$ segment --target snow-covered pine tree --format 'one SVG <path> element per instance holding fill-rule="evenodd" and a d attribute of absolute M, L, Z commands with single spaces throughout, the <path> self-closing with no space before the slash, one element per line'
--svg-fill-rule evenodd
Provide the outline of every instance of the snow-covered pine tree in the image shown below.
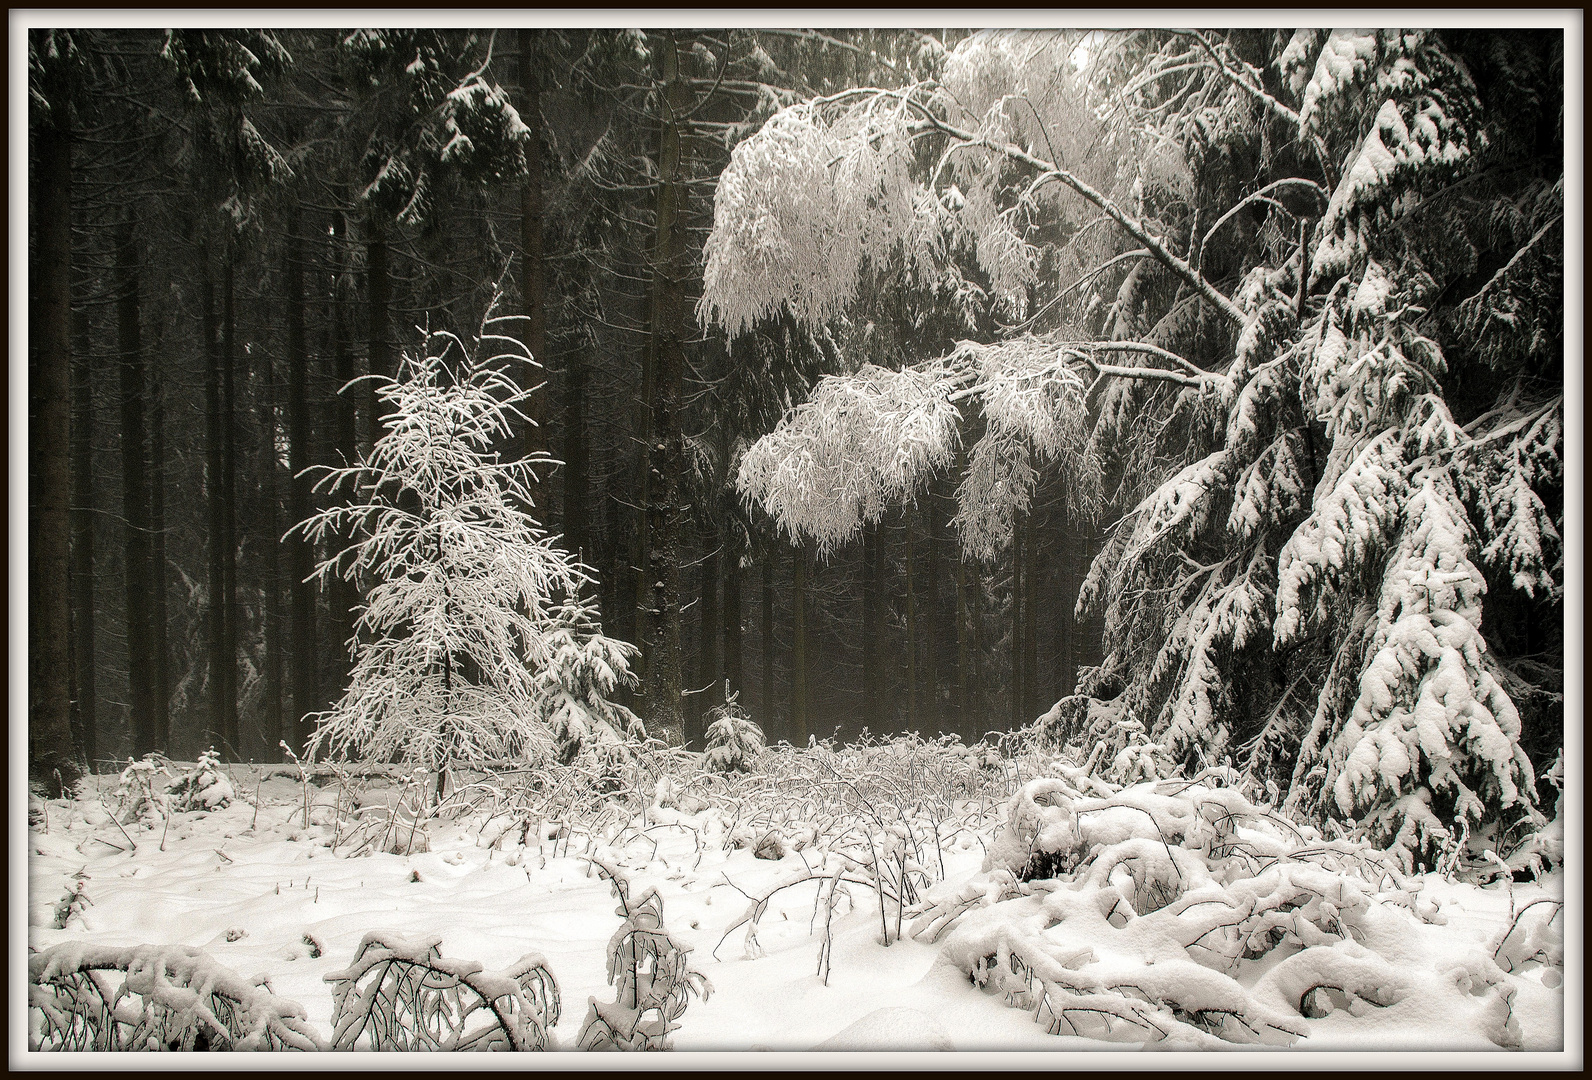
<path fill-rule="evenodd" d="M 504 182 L 524 173 L 524 147 L 532 133 L 511 103 L 507 91 L 486 76 L 497 40 L 495 31 L 483 41 L 477 32 L 398 28 L 355 29 L 342 40 L 340 50 L 367 96 L 358 103 L 358 131 L 365 136 L 362 166 L 365 186 L 360 196 L 385 223 L 417 224 L 426 220 L 437 190 L 451 181 Z"/>
<path fill-rule="evenodd" d="M 706 747 L 702 764 L 711 771 L 726 773 L 752 770 L 766 747 L 766 739 L 762 728 L 753 721 L 738 701 L 738 693 L 730 691 L 728 679 L 725 684 L 725 700 L 707 712 L 705 735 Z"/>
<path fill-rule="evenodd" d="M 986 552 L 1005 540 L 1043 462 L 1056 462 L 1084 512 L 1104 500 L 1120 516 L 1079 600 L 1106 613 L 1108 659 L 1084 689 L 1124 678 L 1127 706 L 1175 756 L 1195 762 L 1240 750 L 1257 778 L 1283 782 L 1296 809 L 1361 824 L 1406 857 L 1533 815 L 1532 776 L 1510 687 L 1552 701 L 1557 671 L 1561 468 L 1562 144 L 1555 112 L 1562 41 L 1555 35 L 1418 32 L 1180 32 L 1113 34 L 1080 50 L 1063 34 L 975 34 L 946 55 L 940 80 L 833 95 L 784 110 L 739 149 L 720 185 L 701 316 L 738 333 L 778 309 L 816 327 L 853 306 L 865 270 L 901 256 L 916 272 L 982 280 L 1014 324 L 1005 333 L 891 373 L 869 368 L 828 381 L 742 460 L 741 487 L 789 529 L 833 546 L 951 461 L 963 433 L 983 430 L 962 483 L 964 542 Z M 1480 631 L 1487 588 L 1520 591 L 1549 628 L 1513 652 L 1537 654 L 1531 664 L 1503 665 Z M 1094 116 L 1123 171 L 1085 178 L 1062 133 Z M 1062 191 L 1075 192 L 1098 218 L 1069 229 Z M 1051 277 L 1063 254 L 1090 260 L 1074 278 Z M 1087 108 L 1061 91 L 1072 76 L 1093 85 Z"/>
<path fill-rule="evenodd" d="M 532 391 L 522 389 L 510 368 L 535 363 L 518 340 L 499 330 L 508 319 L 488 317 L 471 343 L 443 332 L 425 333 L 419 350 L 403 355 L 398 376 L 379 385 L 384 433 L 367 458 L 350 467 L 328 470 L 318 487 L 348 499 L 313 516 L 297 527 L 317 543 L 352 532 L 353 542 L 317 565 L 317 576 L 370 581 L 350 645 L 353 665 L 346 693 L 320 720 L 311 749 L 377 761 L 400 760 L 436 772 L 439 798 L 449 767 L 523 757 L 547 759 L 564 743 L 623 742 L 635 738 L 635 717 L 608 697 L 630 679 L 631 645 L 602 636 L 595 610 L 581 592 L 588 571 L 539 526 L 525 484 L 530 469 L 551 463 L 544 457 L 506 460 L 498 453 L 517 407 Z"/>

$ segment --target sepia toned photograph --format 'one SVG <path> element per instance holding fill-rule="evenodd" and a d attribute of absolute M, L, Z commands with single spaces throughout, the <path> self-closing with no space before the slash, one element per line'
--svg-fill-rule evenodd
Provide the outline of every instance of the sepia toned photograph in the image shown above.
<path fill-rule="evenodd" d="M 265 1051 L 237 1068 L 482 1068 L 495 1059 L 373 1059 L 400 1051 L 556 1052 L 517 1069 L 633 1068 L 584 1051 L 669 1051 L 701 1069 L 1429 1068 L 1490 1051 L 1488 1069 L 1578 1069 L 1583 1045 L 1583 31 L 1580 11 L 1414 11 L 1423 27 L 1334 28 L 1329 11 L 1186 12 L 1190 27 L 1135 27 L 1152 13 L 887 11 L 875 23 L 848 11 L 35 11 L 11 17 L 11 1068 L 212 1068 L 196 1051 Z"/>

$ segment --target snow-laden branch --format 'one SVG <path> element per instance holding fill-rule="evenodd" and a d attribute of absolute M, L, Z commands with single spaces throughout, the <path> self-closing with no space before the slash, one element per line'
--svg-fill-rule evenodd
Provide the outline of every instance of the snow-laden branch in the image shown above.
<path fill-rule="evenodd" d="M 1160 238 L 1151 234 L 1141 220 L 1123 209 L 1113 200 L 1071 172 L 1011 144 L 993 140 L 947 123 L 925 111 L 925 115 L 935 129 L 968 145 L 986 148 L 1033 167 L 1040 172 L 1039 180 L 1054 178 L 1072 189 L 1098 207 L 1216 310 L 1241 328 L 1248 322 L 1248 316 L 1187 262 L 1173 253 Z"/>
<path fill-rule="evenodd" d="M 1024 289 L 1035 282 L 1038 252 L 1018 229 L 1017 208 L 1031 206 L 1037 190 L 1054 180 L 1083 196 L 1234 325 L 1246 326 L 1248 315 L 1131 212 L 1070 169 L 1019 146 L 988 121 L 981 128 L 962 126 L 946 116 L 955 98 L 937 84 L 919 83 L 899 90 L 867 88 L 787 107 L 737 147 L 717 189 L 713 230 L 705 246 L 704 290 L 697 316 L 738 335 L 782 305 L 803 322 L 816 326 L 836 316 L 855 298 L 864 265 L 879 266 L 898 249 L 931 278 L 952 243 L 968 242 L 997 295 L 1019 310 Z M 1002 207 L 998 200 L 999 161 L 1013 162 L 1034 172 L 1017 207 Z M 961 168 L 969 189 L 942 185 L 952 154 L 973 150 L 989 152 L 996 161 Z M 950 140 L 926 184 L 918 180 L 917 144 L 928 135 Z M 1032 108 L 1034 137 L 1046 145 L 1052 137 L 1043 117 Z M 991 107 L 997 117 L 1009 94 Z"/>

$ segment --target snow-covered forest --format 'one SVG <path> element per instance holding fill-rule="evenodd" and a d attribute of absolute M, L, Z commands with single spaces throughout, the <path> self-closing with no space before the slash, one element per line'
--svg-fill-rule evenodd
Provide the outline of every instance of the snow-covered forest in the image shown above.
<path fill-rule="evenodd" d="M 1580 702 L 1579 637 L 1580 375 L 1565 368 L 1566 213 L 1580 221 L 1579 173 L 1566 188 L 1566 30 L 1546 29 L 919 30 L 907 29 L 28 29 L 27 945 L 22 1051 L 138 1050 L 1367 1049 L 1580 1052 L 1565 1000 L 1580 1001 L 1580 743 L 1565 718 Z"/>

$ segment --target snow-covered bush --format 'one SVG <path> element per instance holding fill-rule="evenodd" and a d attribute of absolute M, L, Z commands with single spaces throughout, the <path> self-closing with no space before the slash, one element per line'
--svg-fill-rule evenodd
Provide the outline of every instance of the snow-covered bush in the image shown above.
<path fill-rule="evenodd" d="M 176 945 L 119 947 L 67 942 L 28 957 L 29 1004 L 38 1024 L 29 1031 L 30 1047 L 37 1050 L 143 1051 L 242 1050 L 318 1050 L 324 1047 L 300 1004 L 274 995 L 263 978 L 248 982 L 198 949 Z"/>
<path fill-rule="evenodd" d="M 118 800 L 116 816 L 123 824 L 146 818 L 158 819 L 166 814 L 169 808 L 168 785 L 176 781 L 169 760 L 157 752 L 152 752 L 139 759 L 130 758 L 120 774 L 115 792 Z M 160 780 L 161 776 L 166 778 L 165 783 Z"/>
<path fill-rule="evenodd" d="M 1360 841 L 1328 840 L 1211 779 L 1162 781 L 1118 787 L 1072 774 L 1030 780 L 1012 799 L 1006 826 L 989 850 L 982 874 L 932 893 L 914 932 L 938 937 L 950 929 L 943 951 L 975 984 L 1034 1014 L 1052 1032 L 1193 1049 L 1245 1043 L 1287 1044 L 1307 1033 L 1303 1021 L 1342 1008 L 1381 1027 L 1413 1016 L 1448 1015 L 1456 1025 L 1472 1024 L 1500 1047 L 1519 1046 L 1519 1029 L 1509 1015 L 1514 970 L 1526 962 L 1559 963 L 1546 906 L 1536 919 L 1487 945 L 1462 943 L 1442 928 L 1447 920 L 1389 856 Z"/>
<path fill-rule="evenodd" d="M 185 770 L 166 789 L 171 808 L 178 810 L 215 810 L 229 805 L 236 796 L 230 780 L 220 767 L 220 759 L 213 747 L 200 754 L 194 768 Z"/>
<path fill-rule="evenodd" d="M 333 998 L 331 1050 L 550 1050 L 549 1031 L 559 1020 L 559 988 L 541 954 L 527 953 L 504 972 L 487 972 L 476 962 L 444 959 L 440 937 L 410 938 L 378 930 L 365 935 L 349 967 L 326 976 Z"/>
<path fill-rule="evenodd" d="M 311 541 L 329 543 L 332 554 L 317 566 L 318 576 L 370 582 L 350 646 L 354 666 L 345 695 L 321 718 L 311 749 L 387 762 L 396 757 L 436 773 L 439 798 L 449 767 L 555 754 L 555 723 L 570 731 L 602 725 L 617 736 L 629 730 L 627 715 L 605 697 L 628 676 L 629 646 L 601 637 L 583 566 L 542 531 L 526 484 L 532 468 L 551 459 L 504 460 L 496 448 L 513 433 L 509 422 L 528 395 L 507 367 L 535 365 L 521 343 L 496 329 L 505 319 L 489 317 L 471 345 L 446 332 L 426 333 L 422 350 L 404 356 L 397 376 L 377 387 L 389 410 L 382 418 L 382 435 L 364 461 L 328 472 L 317 487 L 348 498 L 296 526 Z"/>
<path fill-rule="evenodd" d="M 411 938 L 379 931 L 366 934 L 348 968 L 324 976 L 334 995 L 330 1050 L 423 1051 L 534 1051 L 552 1049 L 549 1034 L 562 1009 L 556 982 L 540 954 L 527 954 L 505 971 L 490 974 L 477 962 L 442 958 L 439 937 Z"/>
<path fill-rule="evenodd" d="M 86 908 L 93 906 L 93 901 L 86 891 L 86 874 L 80 870 L 74 884 L 64 894 L 61 900 L 57 902 L 54 911 L 54 927 L 64 929 L 75 918 L 79 917 Z"/>
<path fill-rule="evenodd" d="M 712 988 L 705 976 L 687 967 L 688 950 L 673 939 L 664 927 L 661 896 L 652 888 L 633 903 L 628 881 L 603 863 L 594 863 L 610 882 L 619 903 L 616 913 L 625 919 L 608 946 L 608 981 L 617 988 L 614 1002 L 599 1002 L 592 996 L 579 1040 L 581 1050 L 665 1050 L 670 1047 L 669 1032 L 678 1027 L 677 1021 L 684 1012 L 692 993 L 705 1000 Z"/>
<path fill-rule="evenodd" d="M 707 715 L 708 722 L 704 734 L 706 747 L 703 763 L 707 769 L 721 773 L 751 770 L 765 750 L 766 743 L 764 733 L 739 704 L 738 693 L 730 693 L 723 704 L 715 706 Z"/>

